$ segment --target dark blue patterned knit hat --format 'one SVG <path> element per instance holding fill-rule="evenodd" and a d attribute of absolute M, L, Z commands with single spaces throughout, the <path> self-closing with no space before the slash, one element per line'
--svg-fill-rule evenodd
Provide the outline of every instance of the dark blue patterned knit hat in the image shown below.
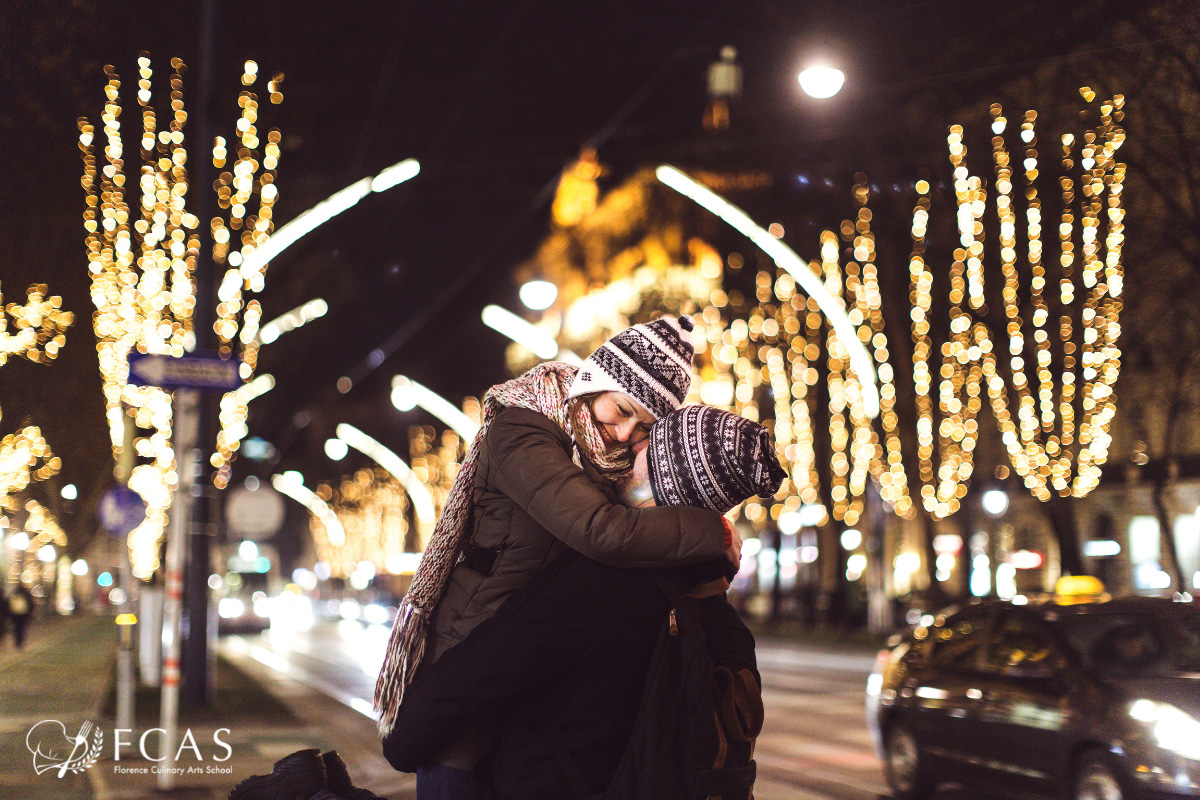
<path fill-rule="evenodd" d="M 632 326 L 615 335 L 588 357 L 580 368 L 568 392 L 568 398 L 606 391 L 616 391 L 629 395 L 658 420 L 681 406 L 690 386 L 694 351 L 690 333 L 694 326 L 690 316 L 676 317 L 666 316 L 651 322 Z"/>
<path fill-rule="evenodd" d="M 768 499 L 779 489 L 786 474 L 776 455 L 773 441 L 764 427 L 736 414 L 702 405 L 693 405 L 676 410 L 655 423 L 650 431 L 647 463 L 650 484 L 657 505 L 681 505 L 710 508 L 723 513 L 755 494 Z"/>

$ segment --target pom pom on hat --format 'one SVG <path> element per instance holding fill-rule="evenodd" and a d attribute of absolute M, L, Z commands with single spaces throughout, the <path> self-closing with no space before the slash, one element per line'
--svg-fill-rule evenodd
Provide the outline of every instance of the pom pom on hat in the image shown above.
<path fill-rule="evenodd" d="M 692 405 L 675 411 L 657 421 L 650 431 L 647 464 L 652 491 L 657 505 L 684 505 L 710 508 L 722 513 L 754 495 L 769 499 L 778 490 L 786 474 L 776 455 L 773 441 L 764 427 L 733 413 L 701 405 Z"/>
<path fill-rule="evenodd" d="M 694 351 L 690 333 L 695 326 L 689 316 L 676 317 L 666 316 L 651 322 L 632 326 L 616 334 L 589 356 L 580 368 L 568 392 L 568 398 L 605 391 L 616 391 L 629 395 L 658 420 L 681 406 L 690 386 Z"/>

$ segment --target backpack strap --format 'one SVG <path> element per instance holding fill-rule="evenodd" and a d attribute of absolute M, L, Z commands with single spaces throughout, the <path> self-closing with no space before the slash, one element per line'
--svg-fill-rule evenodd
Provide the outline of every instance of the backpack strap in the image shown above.
<path fill-rule="evenodd" d="M 735 673 L 726 667 L 715 667 L 714 674 L 720 702 L 718 712 L 718 731 L 726 730 L 735 741 L 746 743 L 753 741 L 761 731 L 765 714 L 759 685 L 752 672 L 744 667 Z M 721 749 L 725 749 L 725 741 L 722 735 Z"/>

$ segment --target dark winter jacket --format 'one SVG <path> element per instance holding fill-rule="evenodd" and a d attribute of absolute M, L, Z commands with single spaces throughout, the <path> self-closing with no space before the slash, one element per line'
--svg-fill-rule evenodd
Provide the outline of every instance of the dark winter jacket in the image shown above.
<path fill-rule="evenodd" d="M 646 572 L 611 568 L 568 551 L 546 567 L 464 643 L 450 650 L 438 663 L 419 672 L 400 709 L 394 729 L 384 741 L 384 754 L 396 770 L 412 771 L 430 762 L 462 729 L 481 719 L 490 719 L 493 736 L 483 747 L 485 758 L 480 770 L 498 798 L 505 800 L 564 800 L 603 792 L 617 767 L 636 716 L 649 663 L 670 604 L 666 595 Z"/>
<path fill-rule="evenodd" d="M 626 568 L 651 568 L 722 558 L 724 550 L 724 529 L 719 515 L 709 510 L 681 507 L 634 509 L 621 505 L 613 487 L 585 460 L 582 470 L 571 461 L 572 441 L 555 422 L 535 411 L 505 407 L 492 420 L 480 449 L 475 483 L 470 537 L 463 560 L 452 570 L 446 591 L 433 616 L 424 664 L 433 663 L 496 611 L 504 600 L 559 554 L 569 548 L 604 564 Z"/>

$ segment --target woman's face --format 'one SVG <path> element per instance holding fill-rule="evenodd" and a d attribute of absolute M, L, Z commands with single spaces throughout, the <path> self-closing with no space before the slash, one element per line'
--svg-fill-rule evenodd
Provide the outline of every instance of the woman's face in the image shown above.
<path fill-rule="evenodd" d="M 650 427 L 655 423 L 655 418 L 629 395 L 613 391 L 597 394 L 591 401 L 592 411 L 605 444 L 609 450 L 621 447 L 632 446 L 635 453 L 644 448 L 648 438 Z"/>

